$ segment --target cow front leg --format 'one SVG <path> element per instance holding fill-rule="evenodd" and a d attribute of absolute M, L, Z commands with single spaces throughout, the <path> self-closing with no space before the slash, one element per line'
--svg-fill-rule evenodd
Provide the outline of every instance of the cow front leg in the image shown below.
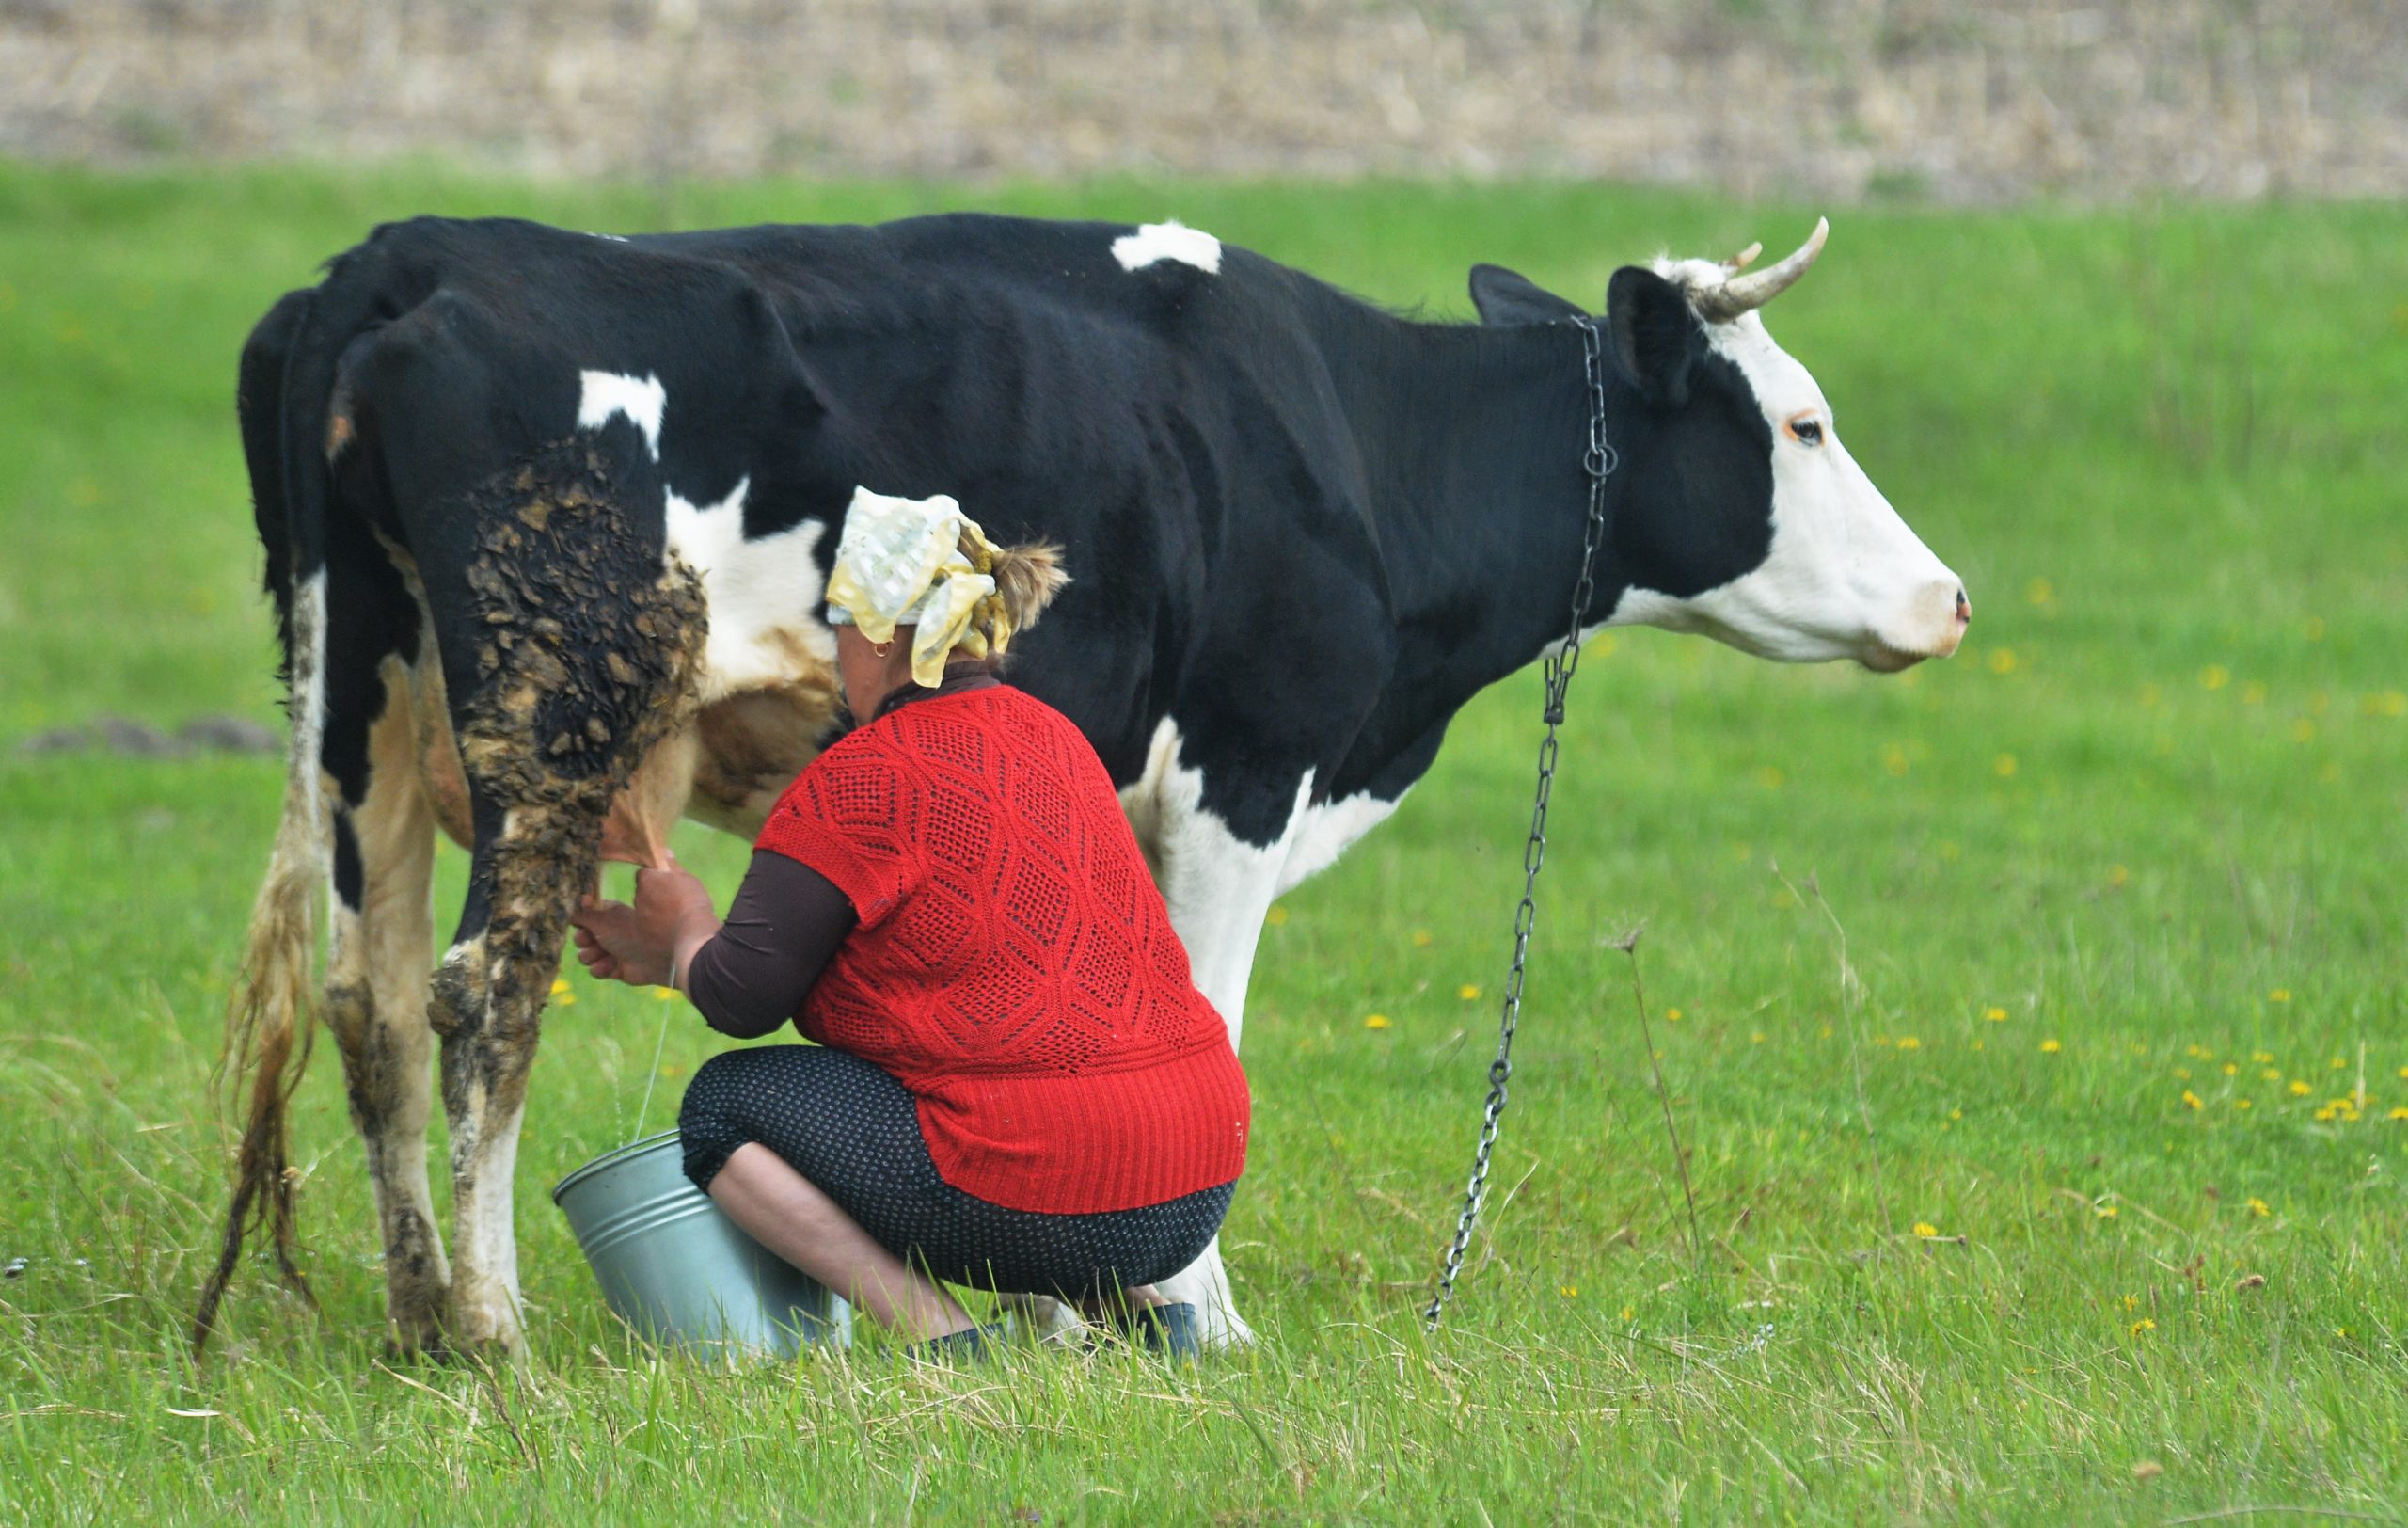
<path fill-rule="evenodd" d="M 397 657 L 383 665 L 385 708 L 368 732 L 368 775 L 358 801 L 343 800 L 335 812 L 337 856 L 325 1011 L 342 1055 L 350 1113 L 361 1137 L 378 1217 L 386 1274 L 388 1340 L 404 1354 L 440 1347 L 451 1274 L 433 1212 L 426 1144 L 432 1093 L 427 981 L 434 953 L 430 905 L 435 820 L 418 775 L 408 673 Z"/>
<path fill-rule="evenodd" d="M 1254 813 L 1260 820 L 1236 827 L 1203 804 L 1201 775 L 1166 758 L 1148 773 L 1156 794 L 1151 802 L 1127 804 L 1145 838 L 1175 928 L 1188 952 L 1193 980 L 1227 1024 L 1232 1049 L 1239 1043 L 1249 980 L 1264 919 L 1278 891 L 1308 795 L 1310 777 L 1262 783 L 1258 802 L 1282 804 Z M 1253 1329 L 1238 1313 L 1216 1236 L 1196 1262 L 1156 1287 L 1164 1299 L 1196 1305 L 1207 1346 L 1244 1345 L 1254 1342 Z M 1249 828 L 1268 841 L 1249 841 L 1240 828 Z M 1175 749 L 1176 741 L 1158 745 L 1158 753 Z"/>

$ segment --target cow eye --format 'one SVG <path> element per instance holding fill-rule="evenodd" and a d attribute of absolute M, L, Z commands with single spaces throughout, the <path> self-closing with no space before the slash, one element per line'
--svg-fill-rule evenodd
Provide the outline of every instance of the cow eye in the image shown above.
<path fill-rule="evenodd" d="M 1792 437 L 1804 446 L 1818 447 L 1823 443 L 1823 429 L 1819 421 L 1811 416 L 1800 416 L 1788 422 L 1787 428 Z"/>

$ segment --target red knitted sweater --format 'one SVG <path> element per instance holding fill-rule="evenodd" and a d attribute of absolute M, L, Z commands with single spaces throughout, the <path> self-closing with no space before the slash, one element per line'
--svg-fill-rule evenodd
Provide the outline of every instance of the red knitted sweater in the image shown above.
<path fill-rule="evenodd" d="M 808 994 L 797 1024 L 813 1040 L 860 1055 L 894 1074 L 915 1097 L 923 1134 L 941 1175 L 952 1186 L 1006 1207 L 1060 1214 L 1144 1207 L 1237 1178 L 1243 1170 L 1250 1099 L 1224 1022 L 1191 982 L 1188 963 L 1104 769 L 1084 736 L 1059 711 L 1007 685 L 917 699 L 850 733 L 802 771 L 770 814 L 756 844 L 809 865 L 847 894 L 860 920 Z"/>

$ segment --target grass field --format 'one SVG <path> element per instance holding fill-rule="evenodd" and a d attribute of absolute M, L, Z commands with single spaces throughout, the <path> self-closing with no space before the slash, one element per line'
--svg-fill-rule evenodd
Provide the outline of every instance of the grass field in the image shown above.
<path fill-rule="evenodd" d="M 1825 386 L 1857 457 L 1973 594 L 1972 639 L 1956 661 L 1883 681 L 1846 668 L 1782 669 L 1652 632 L 1599 642 L 1580 673 L 1497 1198 L 1444 1332 L 1416 1321 L 1468 1159 L 1525 825 L 1537 687 L 1527 674 L 1467 710 L 1437 769 L 1394 821 L 1273 913 L 1245 1030 L 1257 1145 L 1226 1239 L 1260 1348 L 1184 1374 L 1047 1352 L 963 1374 L 903 1373 L 882 1352 L 735 1374 L 655 1359 L 613 1327 L 546 1190 L 634 1127 L 664 1007 L 572 976 L 537 1065 L 517 1197 L 535 1358 L 520 1375 L 381 1361 L 378 1249 L 330 1046 L 296 1106 L 304 1233 L 328 1319 L 318 1327 L 253 1268 L 207 1366 L 188 1362 L 181 1337 L 222 1205 L 226 1139 L 204 1098 L 224 992 L 278 801 L 277 761 L 18 756 L 8 740 L 112 709 L 166 724 L 216 708 L 274 720 L 269 643 L 230 405 L 235 349 L 266 303 L 380 219 L 420 210 L 514 212 L 591 228 L 881 216 L 950 204 L 1188 221 L 1388 301 L 1461 313 L 1466 265 L 1497 260 L 1592 301 L 1625 258 L 1795 241 L 1815 211 L 1584 187 L 1110 185 L 974 194 L 902 186 L 590 189 L 461 183 L 429 171 L 196 173 L 124 178 L 0 167 L 0 1520 L 324 1521 L 2182 1521 L 2282 1508 L 2389 1522 L 2408 1514 L 2408 784 L 2407 207 L 1957 213 L 1843 208 L 1824 263 L 1770 318 Z M 1643 921 L 1639 971 L 1696 1194 L 1694 1241 L 1615 935 Z M 652 1128 L 714 1040 L 682 1008 L 672 1014 Z M 742 847 L 694 830 L 679 850 L 725 893 Z M 464 856 L 444 851 L 441 919 L 456 906 Z"/>

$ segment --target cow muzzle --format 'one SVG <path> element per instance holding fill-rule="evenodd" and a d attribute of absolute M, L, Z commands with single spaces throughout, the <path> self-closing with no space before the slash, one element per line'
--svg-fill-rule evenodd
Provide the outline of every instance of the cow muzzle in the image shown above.
<path fill-rule="evenodd" d="M 1879 673 L 1897 673 L 1929 659 L 1942 659 L 1952 656 L 1961 644 L 1971 619 L 1971 603 L 1960 581 L 1951 575 L 1929 581 L 1912 595 L 1907 611 L 1889 631 L 1875 634 L 1857 659 L 1865 669 Z"/>

